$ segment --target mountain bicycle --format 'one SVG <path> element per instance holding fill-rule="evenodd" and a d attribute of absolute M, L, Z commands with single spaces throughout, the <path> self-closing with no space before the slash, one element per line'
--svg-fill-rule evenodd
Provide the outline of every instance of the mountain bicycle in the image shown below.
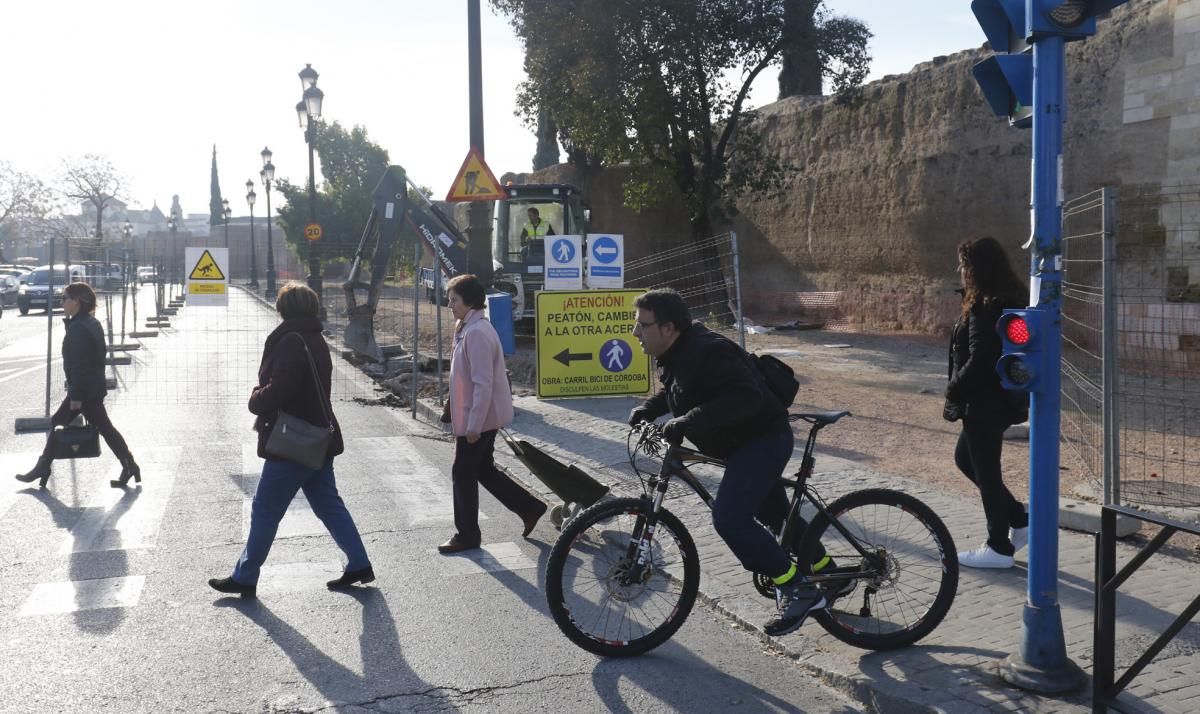
<path fill-rule="evenodd" d="M 577 646 L 604 657 L 636 656 L 663 644 L 681 627 L 695 604 L 700 578 L 700 562 L 694 540 L 678 517 L 662 506 L 672 482 L 682 482 L 711 509 L 713 498 L 687 466 L 693 463 L 725 466 L 722 461 L 665 440 L 657 424 L 641 424 L 629 430 L 626 443 L 632 469 L 642 483 L 643 495 L 601 501 L 567 521 L 551 551 L 546 572 L 548 606 L 559 629 Z M 888 650 L 913 644 L 933 631 L 948 613 L 956 594 L 959 573 L 956 547 L 942 520 L 922 501 L 896 490 L 873 488 L 852 492 L 827 504 L 811 483 L 816 437 L 821 429 L 850 414 L 846 411 L 792 414 L 790 420 L 811 423 L 799 470 L 782 480 L 791 490 L 788 515 L 777 537 L 802 574 L 824 591 L 829 605 L 812 616 L 826 631 L 847 644 L 869 650 Z M 760 594 L 775 599 L 772 580 L 757 573 L 753 581 Z M 817 509 L 807 528 L 799 532 L 799 513 L 804 502 Z"/>

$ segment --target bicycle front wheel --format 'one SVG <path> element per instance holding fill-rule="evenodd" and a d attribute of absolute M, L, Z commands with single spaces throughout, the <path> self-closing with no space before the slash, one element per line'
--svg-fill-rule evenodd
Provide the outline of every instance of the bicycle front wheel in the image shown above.
<path fill-rule="evenodd" d="M 660 508 L 650 544 L 649 559 L 646 566 L 636 565 L 637 547 L 647 523 L 647 503 L 637 498 L 623 498 L 597 504 L 580 513 L 565 526 L 549 556 L 546 573 L 546 585 L 549 608 L 558 627 L 576 645 L 600 656 L 619 657 L 643 654 L 666 641 L 679 629 L 692 609 L 698 591 L 700 571 L 697 551 L 693 539 L 676 516 Z"/>
<path fill-rule="evenodd" d="M 822 544 L 836 565 L 831 574 L 859 578 L 830 581 L 834 589 L 852 582 L 855 587 L 814 617 L 833 636 L 853 646 L 874 650 L 887 650 L 909 645 L 928 635 L 946 616 L 956 595 L 958 579 L 957 553 L 951 535 L 939 517 L 924 503 L 904 493 L 883 489 L 869 489 L 848 494 L 829 505 L 828 512 L 849 533 L 850 539 L 820 512 L 806 530 L 799 547 L 799 563 L 812 563 L 819 557 Z M 868 554 L 865 558 L 852 542 L 851 538 Z M 825 568 L 818 575 L 830 574 Z"/>

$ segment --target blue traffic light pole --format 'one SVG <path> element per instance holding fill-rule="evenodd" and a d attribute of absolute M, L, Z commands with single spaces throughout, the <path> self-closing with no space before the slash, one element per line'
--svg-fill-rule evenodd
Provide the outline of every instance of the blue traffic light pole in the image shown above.
<path fill-rule="evenodd" d="M 1062 296 L 1062 143 L 1065 114 L 1065 40 L 1060 34 L 1040 37 L 1033 43 L 1033 157 L 1032 180 L 1033 236 L 1031 255 L 1031 305 L 1045 311 L 1045 333 L 1040 341 L 1045 354 L 1037 385 L 1031 393 L 1029 532 L 1027 591 L 1020 648 L 1000 665 L 1000 677 L 1015 686 L 1040 692 L 1053 693 L 1073 690 L 1084 684 L 1084 672 L 1067 657 L 1058 598 L 1058 539 L 1061 320 Z"/>

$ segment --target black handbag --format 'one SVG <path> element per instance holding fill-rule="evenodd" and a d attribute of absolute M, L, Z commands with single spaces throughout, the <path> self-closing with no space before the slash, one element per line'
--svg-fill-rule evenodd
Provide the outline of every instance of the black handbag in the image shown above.
<path fill-rule="evenodd" d="M 321 385 L 314 360 L 303 338 L 297 335 L 300 338 L 308 359 L 323 412 L 328 423 L 327 427 L 316 426 L 303 419 L 282 411 L 277 412 L 272 428 L 265 445 L 265 450 L 270 456 L 294 462 L 313 470 L 319 469 L 324 464 L 334 430 L 332 416 L 321 393 Z"/>
<path fill-rule="evenodd" d="M 52 431 L 50 435 L 50 449 L 52 458 L 56 460 L 63 459 L 94 458 L 100 456 L 99 433 L 98 427 L 90 424 L 79 426 L 73 426 Z"/>

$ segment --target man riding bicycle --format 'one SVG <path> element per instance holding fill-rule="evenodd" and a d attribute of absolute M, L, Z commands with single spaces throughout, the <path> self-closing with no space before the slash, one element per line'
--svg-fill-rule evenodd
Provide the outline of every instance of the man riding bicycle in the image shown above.
<path fill-rule="evenodd" d="M 703 454 L 724 460 L 727 465 L 712 508 L 714 527 L 746 570 L 770 576 L 775 586 L 778 612 L 764 626 L 764 633 L 777 637 L 798 630 L 810 613 L 827 605 L 822 591 L 800 574 L 784 549 L 756 519 L 778 530 L 786 517 L 787 496 L 780 479 L 793 452 L 794 440 L 786 409 L 768 389 L 746 352 L 733 342 L 693 321 L 681 295 L 673 289 L 654 289 L 636 299 L 637 317 L 633 332 L 645 352 L 656 359 L 663 388 L 630 413 L 630 426 L 671 413 L 672 417 L 663 427 L 664 438 L 678 445 L 686 436 Z"/>

